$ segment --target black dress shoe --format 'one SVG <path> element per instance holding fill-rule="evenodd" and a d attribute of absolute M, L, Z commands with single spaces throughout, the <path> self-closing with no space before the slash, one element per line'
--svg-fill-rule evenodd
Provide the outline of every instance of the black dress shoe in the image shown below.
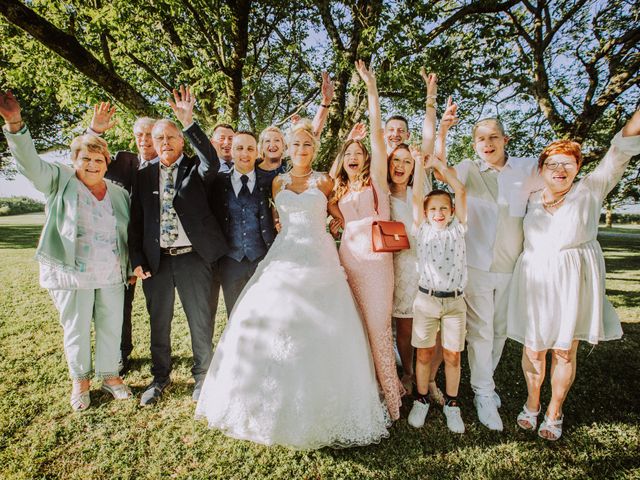
<path fill-rule="evenodd" d="M 170 380 L 166 380 L 165 382 L 160 382 L 154 380 L 145 390 L 142 395 L 140 401 L 140 406 L 150 406 L 158 402 L 161 397 L 163 392 L 170 384 Z"/>

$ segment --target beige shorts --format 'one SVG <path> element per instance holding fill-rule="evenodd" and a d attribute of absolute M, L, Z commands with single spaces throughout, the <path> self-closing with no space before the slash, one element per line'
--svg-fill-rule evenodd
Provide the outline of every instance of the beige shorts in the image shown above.
<path fill-rule="evenodd" d="M 464 351 L 464 346 L 466 331 L 466 304 L 463 296 L 444 298 L 438 298 L 419 291 L 414 302 L 414 312 L 411 345 L 416 348 L 430 348 L 435 346 L 437 333 L 441 331 L 442 346 L 448 350 L 456 352 Z"/>

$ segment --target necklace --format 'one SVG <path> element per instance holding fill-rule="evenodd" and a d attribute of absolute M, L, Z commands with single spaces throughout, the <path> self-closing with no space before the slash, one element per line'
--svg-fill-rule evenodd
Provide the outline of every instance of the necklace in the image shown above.
<path fill-rule="evenodd" d="M 293 174 L 290 170 L 289 175 L 290 175 L 295 178 L 303 178 L 308 176 L 312 174 L 313 173 L 313 169 L 309 169 L 311 170 L 307 173 L 300 175 Z"/>
<path fill-rule="evenodd" d="M 548 191 L 545 187 L 545 189 L 542 193 L 542 201 L 543 205 L 545 208 L 549 208 L 554 207 L 562 203 L 565 199 L 570 189 L 566 191 L 557 199 L 550 202 L 546 202 L 544 199 L 544 193 Z"/>

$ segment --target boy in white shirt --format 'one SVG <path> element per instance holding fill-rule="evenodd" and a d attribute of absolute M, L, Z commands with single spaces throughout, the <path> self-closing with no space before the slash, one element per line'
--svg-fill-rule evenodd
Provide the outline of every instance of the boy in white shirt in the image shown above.
<path fill-rule="evenodd" d="M 466 195 L 464 186 L 447 167 L 445 163 L 434 156 L 430 156 L 426 166 L 434 168 L 454 190 L 456 202 L 454 208 L 452 195 L 443 190 L 434 190 L 423 200 L 422 178 L 425 174 L 421 158 L 417 154 L 415 172 L 413 204 L 414 227 L 418 229 L 416 237 L 418 246 L 418 266 L 420 273 L 419 292 L 414 303 L 414 315 L 412 331 L 412 344 L 417 350 L 416 372 L 417 396 L 408 419 L 409 424 L 417 428 L 423 427 L 429 407 L 428 387 L 431 370 L 431 361 L 436 351 L 436 336 L 440 330 L 445 367 L 446 389 L 444 412 L 448 428 L 454 433 L 464 433 L 465 429 L 457 397 L 460 379 L 460 362 L 461 352 L 464 348 L 466 325 L 466 306 L 463 294 L 467 278 L 464 234 L 466 230 Z"/>

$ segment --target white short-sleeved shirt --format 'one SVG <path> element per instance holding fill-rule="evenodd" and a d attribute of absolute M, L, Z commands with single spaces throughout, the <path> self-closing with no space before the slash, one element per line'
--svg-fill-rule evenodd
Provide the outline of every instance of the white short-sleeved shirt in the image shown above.
<path fill-rule="evenodd" d="M 419 285 L 423 288 L 433 290 L 450 292 L 464 289 L 467 281 L 467 274 L 465 246 L 465 235 L 466 227 L 455 218 L 445 229 L 440 230 L 435 228 L 426 220 L 420 225 L 416 235 L 418 255 L 418 265 L 420 276 Z"/>
<path fill-rule="evenodd" d="M 455 166 L 458 178 L 465 186 L 467 199 L 468 232 L 466 236 L 467 248 L 467 260 L 469 266 L 487 272 L 511 273 L 523 246 L 522 220 L 524 216 L 529 195 L 542 187 L 542 181 L 538 175 L 536 159 L 510 157 L 501 171 L 494 171 L 485 162 L 466 160 Z M 488 175 L 495 175 L 493 184 L 485 180 Z M 495 188 L 497 182 L 497 192 Z"/>

